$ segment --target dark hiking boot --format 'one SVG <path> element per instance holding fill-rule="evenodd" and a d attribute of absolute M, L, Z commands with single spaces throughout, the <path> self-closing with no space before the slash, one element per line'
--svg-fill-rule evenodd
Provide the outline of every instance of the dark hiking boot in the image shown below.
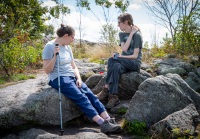
<path fill-rule="evenodd" d="M 108 98 L 109 91 L 108 88 L 103 87 L 103 90 L 99 93 L 96 95 L 99 100 L 101 101 Z"/>
<path fill-rule="evenodd" d="M 117 121 L 116 123 L 115 118 L 110 118 L 109 122 L 113 124 L 117 124 Z"/>
<path fill-rule="evenodd" d="M 121 126 L 119 125 L 121 124 L 118 124 L 115 120 L 115 118 L 110 118 L 109 122 L 115 125 L 119 126 L 119 128 L 116 132 L 115 130 L 116 134 L 117 132 L 121 132 L 122 130 Z"/>
<path fill-rule="evenodd" d="M 118 131 L 122 128 L 118 125 L 116 125 L 109 122 L 110 121 L 105 120 L 100 126 L 101 132 L 104 133 L 109 133 Z"/>
<path fill-rule="evenodd" d="M 109 100 L 106 106 L 107 109 L 111 109 L 112 108 L 120 103 L 120 101 L 117 95 L 109 95 Z"/>

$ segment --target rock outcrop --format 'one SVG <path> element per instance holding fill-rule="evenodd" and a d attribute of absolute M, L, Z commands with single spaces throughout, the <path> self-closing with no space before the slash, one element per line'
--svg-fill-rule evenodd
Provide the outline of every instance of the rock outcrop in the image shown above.
<path fill-rule="evenodd" d="M 192 103 L 197 108 L 195 109 L 200 110 L 200 94 L 199 94 L 192 89 L 190 87 L 179 75 L 175 74 L 168 74 L 165 76 L 161 75 L 154 78 L 151 78 L 147 79 L 139 86 L 138 90 L 135 94 L 131 100 L 129 108 L 126 114 L 125 118 L 129 121 L 137 120 L 141 122 L 145 122 L 147 125 L 147 127 L 149 127 L 163 119 L 167 116 L 177 111 L 181 110 L 187 106 Z"/>

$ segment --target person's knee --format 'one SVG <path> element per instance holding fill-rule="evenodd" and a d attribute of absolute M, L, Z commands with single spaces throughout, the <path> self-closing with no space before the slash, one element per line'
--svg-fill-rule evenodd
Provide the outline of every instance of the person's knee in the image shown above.
<path fill-rule="evenodd" d="M 111 56 L 108 60 L 108 64 L 109 66 L 112 62 L 113 63 L 114 60 Z"/>

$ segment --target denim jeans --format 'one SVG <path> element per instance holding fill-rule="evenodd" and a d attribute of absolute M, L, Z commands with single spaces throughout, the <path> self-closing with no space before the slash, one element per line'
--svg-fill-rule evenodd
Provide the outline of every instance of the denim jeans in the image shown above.
<path fill-rule="evenodd" d="M 76 84 L 76 79 L 75 77 L 67 76 L 61 76 L 60 79 L 60 90 L 62 94 L 73 101 L 74 103 L 78 105 L 81 110 L 82 110 L 91 120 L 94 116 L 99 115 L 106 110 L 104 106 L 99 100 L 87 86 L 85 83 L 82 83 L 82 85 L 79 89 Z M 52 81 L 49 82 L 49 85 L 53 88 L 54 88 L 58 90 L 58 78 L 57 78 Z"/>

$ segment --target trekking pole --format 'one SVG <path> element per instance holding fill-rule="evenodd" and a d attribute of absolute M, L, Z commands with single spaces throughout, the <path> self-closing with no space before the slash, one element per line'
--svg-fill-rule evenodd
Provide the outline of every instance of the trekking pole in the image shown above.
<path fill-rule="evenodd" d="M 57 62 L 58 74 L 58 83 L 59 97 L 60 111 L 60 126 L 61 124 L 60 134 L 62 137 L 64 130 L 63 129 L 62 116 L 62 104 L 61 97 L 60 84 L 60 79 L 59 66 L 59 53 L 56 53 L 57 58 Z M 59 44 L 56 44 L 57 47 Z"/>

